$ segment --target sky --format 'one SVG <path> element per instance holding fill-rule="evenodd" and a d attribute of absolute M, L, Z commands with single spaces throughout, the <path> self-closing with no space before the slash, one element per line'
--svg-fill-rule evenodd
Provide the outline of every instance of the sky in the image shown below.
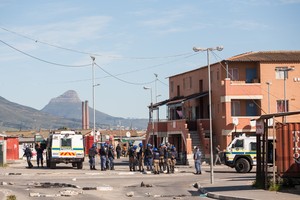
<path fill-rule="evenodd" d="M 162 0 L 53 0 L 49 1 L 39 0 L 18 1 L 14 0 L 0 0 L 0 96 L 10 101 L 40 110 L 49 103 L 51 99 L 59 96 L 69 90 L 75 90 L 82 101 L 87 100 L 92 108 L 94 103 L 95 109 L 115 117 L 132 118 L 148 118 L 148 106 L 151 101 L 155 103 L 169 98 L 168 77 L 198 68 L 206 65 L 207 60 L 205 52 L 196 53 L 192 51 L 193 46 L 206 48 L 210 47 L 223 46 L 223 51 L 214 52 L 210 59 L 211 64 L 248 51 L 299 50 L 300 44 L 300 0 Z M 163 106 L 160 111 L 160 119 L 166 119 L 166 110 Z M 93 66 L 91 56 L 95 57 L 95 62 Z M 145 90 L 144 86 L 152 89 Z"/>

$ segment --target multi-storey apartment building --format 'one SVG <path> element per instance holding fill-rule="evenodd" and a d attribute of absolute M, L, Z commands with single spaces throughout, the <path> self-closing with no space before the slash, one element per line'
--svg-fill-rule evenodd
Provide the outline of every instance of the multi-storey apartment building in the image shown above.
<path fill-rule="evenodd" d="M 261 115 L 269 113 L 274 113 L 300 110 L 300 51 L 268 51 L 266 52 L 251 52 L 238 55 L 210 65 L 211 77 L 211 101 L 212 137 L 213 145 L 220 144 L 223 149 L 227 146 L 235 135 L 243 133 L 247 135 L 256 135 L 255 120 Z M 156 145 L 161 143 L 167 141 L 175 145 L 180 153 L 179 155 L 192 152 L 192 146 L 198 145 L 207 155 L 209 152 L 210 137 L 209 116 L 208 65 L 194 70 L 189 71 L 169 77 L 169 99 L 165 101 L 149 106 L 150 110 L 157 110 L 161 106 L 167 106 L 168 110 L 167 121 L 160 121 L 150 120 L 147 131 L 147 139 Z M 300 121 L 300 119 L 291 116 L 286 118 L 287 122 Z"/>

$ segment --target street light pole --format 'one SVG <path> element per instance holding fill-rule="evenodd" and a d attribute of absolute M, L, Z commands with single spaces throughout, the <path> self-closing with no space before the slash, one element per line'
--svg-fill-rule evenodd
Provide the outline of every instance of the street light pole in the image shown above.
<path fill-rule="evenodd" d="M 211 48 L 201 48 L 193 47 L 194 52 L 205 51 L 207 52 L 207 60 L 208 70 L 208 74 L 209 98 L 209 118 L 210 136 L 210 172 L 211 170 L 210 176 L 211 184 L 215 183 L 214 182 L 214 178 L 213 163 L 213 146 L 212 129 L 212 108 L 211 87 L 211 79 L 210 64 L 209 59 L 210 57 L 209 52 L 212 51 L 216 50 L 221 51 L 223 50 L 223 47 L 221 46 L 217 46 L 219 47 Z"/>
<path fill-rule="evenodd" d="M 284 67 L 277 67 L 276 66 L 275 71 L 280 71 L 284 72 L 284 110 L 285 114 L 287 112 L 287 108 L 286 95 L 286 81 L 288 73 L 288 71 L 292 71 L 294 70 L 293 66 L 292 68 Z M 286 123 L 286 116 L 284 116 L 284 123 Z"/>
<path fill-rule="evenodd" d="M 150 90 L 151 96 L 151 107 L 150 114 L 149 119 L 150 117 L 149 123 L 151 120 L 152 126 L 152 141 L 153 139 L 152 143 L 153 147 L 155 143 L 154 140 L 154 125 L 153 110 L 153 106 L 152 93 L 152 89 L 153 88 L 144 86 L 143 88 L 146 90 Z"/>
<path fill-rule="evenodd" d="M 96 142 L 95 124 L 95 71 L 94 66 L 95 62 L 95 58 L 94 56 L 90 56 L 92 60 L 92 90 L 93 106 L 93 129 L 94 143 Z"/>

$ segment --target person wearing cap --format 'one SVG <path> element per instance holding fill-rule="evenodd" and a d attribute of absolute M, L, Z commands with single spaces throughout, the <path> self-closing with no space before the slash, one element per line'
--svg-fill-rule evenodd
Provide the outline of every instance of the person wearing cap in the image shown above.
<path fill-rule="evenodd" d="M 153 170 L 154 174 L 159 174 L 160 172 L 159 168 L 159 164 L 160 158 L 159 151 L 156 147 L 154 148 L 153 149 L 153 164 L 154 168 Z"/>
<path fill-rule="evenodd" d="M 160 144 L 160 148 L 158 149 L 159 153 L 159 165 L 160 171 L 162 174 L 164 170 L 165 172 L 165 156 L 166 152 L 165 150 L 165 146 L 162 142 L 162 144 Z"/>
<path fill-rule="evenodd" d="M 144 152 L 144 160 L 145 164 L 147 167 L 147 171 L 152 171 L 153 154 L 152 149 L 152 145 L 148 143 Z"/>
<path fill-rule="evenodd" d="M 101 171 L 105 171 L 106 169 L 107 152 L 107 149 L 105 147 L 106 142 L 105 144 L 103 143 L 102 142 L 101 147 L 99 151 L 100 158 L 101 162 Z"/>
<path fill-rule="evenodd" d="M 28 167 L 28 168 L 32 168 L 33 166 L 31 162 L 32 154 L 31 147 L 30 149 L 29 145 L 26 145 L 24 152 L 24 155 L 22 156 L 26 156 Z"/>
<path fill-rule="evenodd" d="M 171 162 L 170 169 L 170 173 L 174 173 L 175 169 L 177 154 L 176 147 L 173 145 L 171 148 L 171 153 L 170 151 L 171 157 Z"/>
<path fill-rule="evenodd" d="M 108 152 L 109 167 L 110 170 L 114 170 L 114 149 L 112 145 L 109 145 Z"/>
<path fill-rule="evenodd" d="M 93 144 L 91 148 L 89 150 L 88 154 L 89 158 L 90 170 L 96 170 L 95 165 L 95 157 L 98 153 L 97 152 L 96 144 Z"/>
<path fill-rule="evenodd" d="M 130 171 L 136 171 L 136 162 L 137 154 L 136 149 L 137 151 L 137 147 L 138 146 L 134 145 L 129 149 L 128 155 L 129 153 L 129 167 Z"/>
<path fill-rule="evenodd" d="M 201 174 L 201 157 L 202 155 L 200 151 L 198 146 L 195 147 L 194 157 L 193 155 L 195 166 L 196 171 L 195 174 Z"/>
<path fill-rule="evenodd" d="M 144 172 L 144 151 L 143 144 L 141 143 L 139 143 L 139 151 L 137 153 L 138 164 L 139 170 L 140 172 Z"/>

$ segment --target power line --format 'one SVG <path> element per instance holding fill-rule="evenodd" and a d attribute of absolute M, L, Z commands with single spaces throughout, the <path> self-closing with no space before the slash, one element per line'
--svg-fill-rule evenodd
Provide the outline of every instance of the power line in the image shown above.
<path fill-rule="evenodd" d="M 131 82 L 121 79 L 105 70 L 96 63 L 94 64 L 104 72 L 110 76 L 122 82 L 133 85 L 144 85 L 153 83 L 155 81 L 141 83 L 133 82 Z"/>
<path fill-rule="evenodd" d="M 0 40 L 0 42 L 4 44 L 12 49 L 14 49 L 14 50 L 19 52 L 27 56 L 40 61 L 45 63 L 59 66 L 68 67 L 86 67 L 91 65 L 92 64 L 76 65 L 69 65 L 57 63 L 45 60 L 29 54 L 19 49 L 18 49 L 7 43 L 2 40 Z"/>
<path fill-rule="evenodd" d="M 3 27 L 0 27 L 1 29 L 5 31 L 16 35 L 32 41 L 36 43 L 40 43 L 46 45 L 56 48 L 72 52 L 77 53 L 88 55 L 92 55 L 95 56 L 112 58 L 117 59 L 130 59 L 143 60 L 160 59 L 164 59 L 178 57 L 187 56 L 193 54 L 189 52 L 188 53 L 184 53 L 172 55 L 163 56 L 151 57 L 130 57 L 118 56 L 106 55 L 89 52 L 82 51 L 74 49 L 64 47 L 57 45 L 52 44 L 44 41 L 38 40 L 33 38 L 8 29 Z"/>

